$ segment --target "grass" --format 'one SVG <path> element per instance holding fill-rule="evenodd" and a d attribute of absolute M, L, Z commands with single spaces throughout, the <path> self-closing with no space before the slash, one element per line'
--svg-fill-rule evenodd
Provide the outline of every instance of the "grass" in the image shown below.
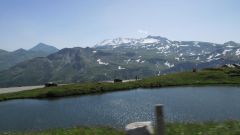
<path fill-rule="evenodd" d="M 212 122 L 202 123 L 168 123 L 166 126 L 166 135 L 239 135 L 240 133 L 240 122 L 236 121 L 227 121 L 229 122 L 217 123 Z M 55 129 L 42 131 L 22 132 L 16 132 L 0 133 L 0 135 L 127 135 L 122 131 L 110 128 L 86 128 L 76 127 L 78 128 L 62 129 Z"/>
<path fill-rule="evenodd" d="M 206 69 L 196 72 L 187 72 L 177 73 L 159 76 L 147 78 L 140 80 L 132 82 L 120 83 L 91 83 L 73 84 L 56 87 L 51 87 L 31 90 L 4 94 L 0 94 L 0 101 L 8 100 L 12 99 L 33 98 L 52 98 L 69 96 L 91 94 L 109 92 L 123 90 L 127 90 L 139 88 L 154 88 L 158 87 L 179 86 L 185 86 L 190 85 L 194 86 L 199 85 L 217 85 L 221 84 L 228 85 L 240 85 L 240 69 L 232 68 L 213 68 L 211 69 Z"/>
<path fill-rule="evenodd" d="M 185 123 L 187 124 L 181 123 L 175 123 L 167 124 L 167 128 L 166 131 L 167 135 L 240 135 L 240 122 L 234 121 L 227 121 L 229 122 L 217 123 L 212 122 L 204 123 Z"/>
<path fill-rule="evenodd" d="M 126 134 L 122 131 L 119 131 L 115 129 L 109 128 L 91 128 L 75 127 L 76 128 L 62 129 L 56 129 L 41 131 L 23 132 L 10 132 L 0 133 L 0 135 L 124 135 Z"/>

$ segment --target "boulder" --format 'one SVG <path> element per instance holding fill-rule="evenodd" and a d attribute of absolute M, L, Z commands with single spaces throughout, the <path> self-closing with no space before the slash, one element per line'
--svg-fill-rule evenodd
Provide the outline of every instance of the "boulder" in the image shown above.
<path fill-rule="evenodd" d="M 147 121 L 145 122 L 136 122 L 128 124 L 125 128 L 125 130 L 127 134 L 128 135 L 152 135 L 154 134 L 153 125 L 152 127 L 152 123 L 151 121 Z"/>

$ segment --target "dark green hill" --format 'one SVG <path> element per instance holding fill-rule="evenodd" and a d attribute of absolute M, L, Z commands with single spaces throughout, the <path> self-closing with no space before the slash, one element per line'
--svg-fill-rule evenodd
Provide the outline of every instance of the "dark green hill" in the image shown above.
<path fill-rule="evenodd" d="M 7 56 L 1 57 L 0 55 L 0 62 L 2 67 L 12 67 L 10 69 L 0 72 L 0 87 L 31 85 L 36 85 L 43 84 L 50 81 L 61 83 L 93 82 L 100 81 L 112 80 L 116 78 L 121 79 L 132 79 L 136 77 L 145 78 L 145 77 L 162 75 L 177 72 L 190 71 L 194 68 L 200 69 L 221 66 L 225 64 L 232 64 L 239 63 L 240 55 L 240 44 L 231 41 L 224 44 L 216 44 L 207 42 L 189 41 L 173 41 L 163 37 L 157 36 L 147 36 L 149 37 L 136 39 L 126 38 L 120 38 L 109 40 L 105 40 L 94 47 L 90 48 L 83 48 L 79 47 L 71 48 L 66 48 L 59 51 L 55 48 L 47 45 L 40 44 L 28 51 L 22 49 L 15 52 L 15 56 Z M 57 52 L 48 56 L 43 58 L 35 58 L 36 56 L 42 56 L 44 51 L 50 51 Z M 18 63 L 18 64 L 13 67 L 11 65 Z M 1 58 L 4 58 L 3 63 Z M 20 61 L 25 61 L 21 63 L 19 63 Z"/>
<path fill-rule="evenodd" d="M 40 43 L 33 48 L 29 50 L 19 49 L 15 51 L 11 52 L 3 51 L 5 50 L 0 50 L 0 71 L 9 69 L 11 67 L 19 63 L 29 60 L 33 58 L 40 57 L 45 57 L 49 55 L 50 54 L 57 52 L 59 50 L 54 47 Z"/>
<path fill-rule="evenodd" d="M 30 49 L 29 50 L 29 51 L 40 52 L 48 54 L 51 54 L 56 52 L 59 51 L 56 47 L 42 43 L 40 43 L 38 44 L 32 48 Z"/>

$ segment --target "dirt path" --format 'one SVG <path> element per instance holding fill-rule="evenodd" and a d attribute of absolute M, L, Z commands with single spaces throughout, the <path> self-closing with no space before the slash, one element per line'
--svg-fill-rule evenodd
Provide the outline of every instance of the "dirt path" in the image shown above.
<path fill-rule="evenodd" d="M 41 88 L 45 87 L 42 85 L 40 86 L 30 86 L 16 87 L 2 88 L 0 88 L 0 94 L 7 93 L 15 92 L 29 90 L 40 88 Z"/>
<path fill-rule="evenodd" d="M 9 93 L 23 91 L 35 89 L 39 88 L 43 88 L 44 86 L 45 85 L 40 85 L 38 86 L 30 86 L 16 87 L 2 88 L 0 88 L 0 94 Z M 136 81 L 135 79 L 132 79 L 128 80 L 123 80 L 123 82 L 127 82 Z M 113 83 L 113 81 L 105 81 L 103 82 L 108 82 Z M 59 86 L 64 85 L 68 85 L 66 84 L 59 84 Z"/>

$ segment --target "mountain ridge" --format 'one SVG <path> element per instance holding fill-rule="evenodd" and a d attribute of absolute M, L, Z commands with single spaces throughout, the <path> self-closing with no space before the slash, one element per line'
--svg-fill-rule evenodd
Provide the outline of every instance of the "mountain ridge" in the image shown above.
<path fill-rule="evenodd" d="M 228 41 L 221 44 L 219 43 L 215 43 L 203 41 L 190 41 L 192 40 L 186 41 L 181 41 L 171 40 L 167 38 L 162 36 L 148 35 L 148 36 L 141 38 L 131 38 L 119 37 L 111 39 L 106 39 L 94 45 L 93 47 L 97 47 L 109 45 L 118 45 L 132 43 L 136 44 L 138 43 L 142 43 L 139 41 L 141 41 L 148 39 L 153 39 L 157 40 L 162 43 L 163 42 L 181 42 L 179 43 L 184 42 L 193 42 L 200 43 L 198 42 L 203 43 L 210 43 L 214 45 L 214 44 L 217 45 L 224 45 L 231 44 L 240 45 L 240 43 L 239 43 L 232 41 Z M 147 42 L 144 43 L 148 44 Z M 150 43 L 151 45 L 151 42 Z"/>
<path fill-rule="evenodd" d="M 192 70 L 194 68 L 199 68 L 197 69 L 212 67 L 217 67 L 226 64 L 239 63 L 240 55 L 240 47 L 237 43 L 229 42 L 225 44 L 219 44 L 207 42 L 193 41 L 173 41 L 160 36 L 149 36 L 147 37 L 134 40 L 134 39 L 127 38 L 128 40 L 118 38 L 116 41 L 108 42 L 102 42 L 105 43 L 99 46 L 97 45 L 91 48 L 88 47 L 84 48 L 80 47 L 70 48 L 65 48 L 46 57 L 34 59 L 20 63 L 6 71 L 0 73 L 0 87 L 19 85 L 36 85 L 51 81 L 61 83 L 101 81 L 112 80 L 115 78 L 126 79 L 131 79 L 137 76 L 141 78 L 151 76 L 156 76 L 174 72 L 179 72 Z"/>
<path fill-rule="evenodd" d="M 58 50 L 54 49 L 56 48 L 49 45 L 46 45 L 42 43 L 40 43 L 31 49 L 27 50 L 21 48 L 14 51 L 9 52 L 4 50 L 2 51 L 0 51 L 0 71 L 9 69 L 11 67 L 21 62 L 23 62 L 27 60 L 29 60 L 33 58 L 40 57 L 44 57 L 49 55 L 50 54 L 57 52 Z"/>
<path fill-rule="evenodd" d="M 42 43 L 40 43 L 38 44 L 27 51 L 32 51 L 41 52 L 39 51 L 44 52 L 49 54 L 54 53 L 60 50 L 56 48 L 56 47 Z"/>

